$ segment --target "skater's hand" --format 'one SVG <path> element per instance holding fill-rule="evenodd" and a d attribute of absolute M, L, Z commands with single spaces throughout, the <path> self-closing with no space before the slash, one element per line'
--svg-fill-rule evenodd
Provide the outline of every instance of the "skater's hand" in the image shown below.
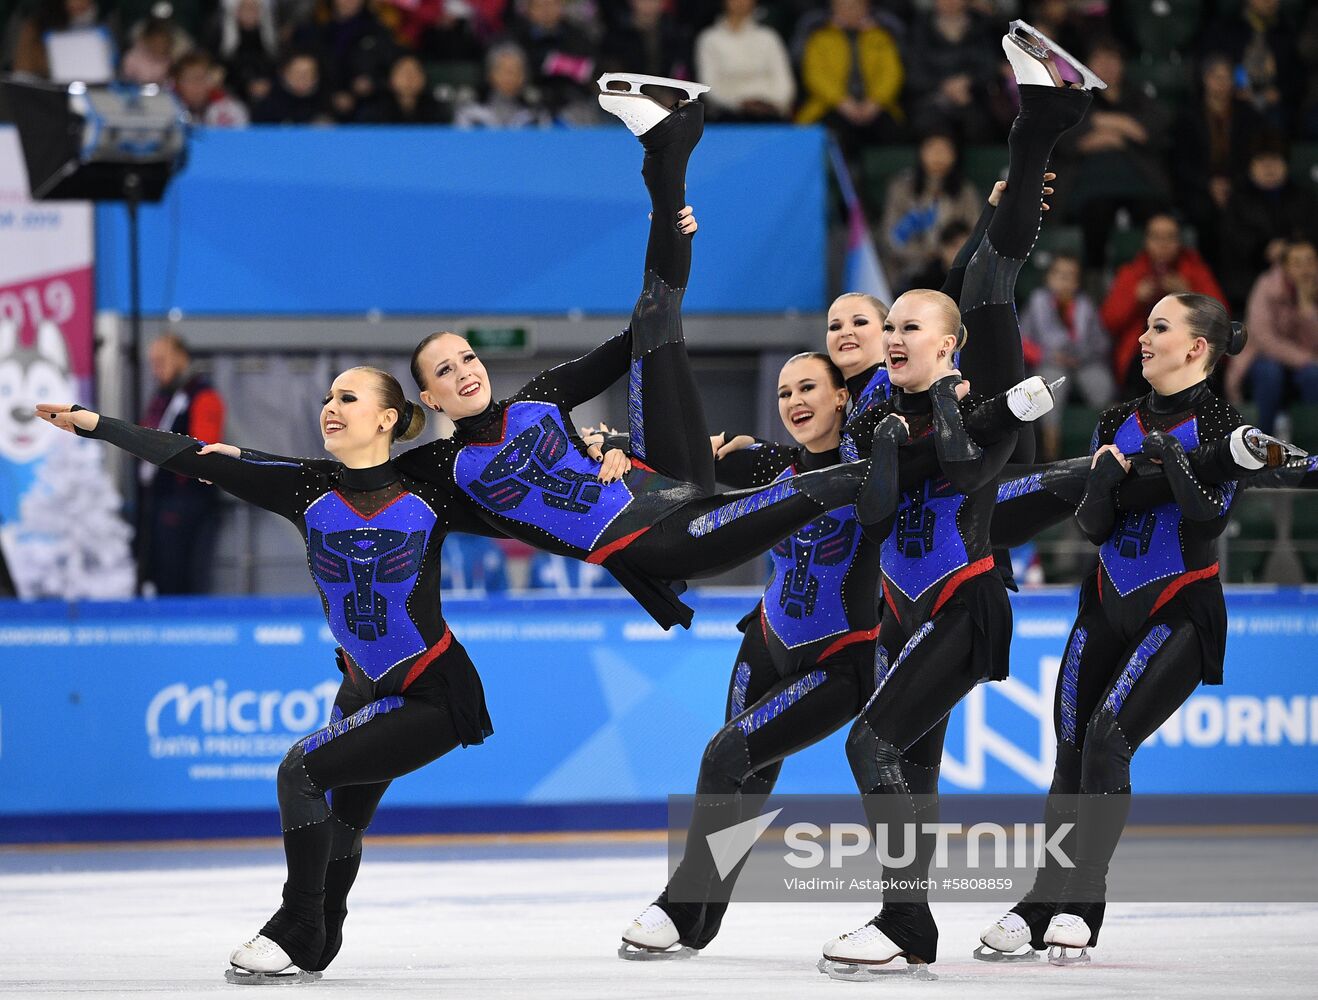
<path fill-rule="evenodd" d="M 995 208 L 1000 204 L 1001 200 L 1007 189 L 1007 183 L 1005 179 L 995 182 L 988 198 L 988 203 Z M 1043 174 L 1044 185 L 1042 189 L 1043 196 L 1051 196 L 1054 192 L 1054 188 L 1050 186 L 1051 182 L 1056 179 L 1056 174 L 1050 171 Z M 1046 211 L 1050 210 L 1048 203 L 1044 202 L 1041 207 Z"/>
<path fill-rule="evenodd" d="M 693 235 L 698 229 L 698 224 L 693 212 L 692 206 L 687 205 L 679 212 L 677 225 L 680 232 L 686 235 Z"/>
<path fill-rule="evenodd" d="M 76 433 L 76 429 L 91 431 L 95 429 L 99 422 L 99 413 L 85 409 L 72 410 L 72 404 L 37 403 L 36 415 L 57 427 L 71 433 Z"/>
<path fill-rule="evenodd" d="M 738 435 L 729 440 L 725 440 L 725 434 L 721 433 L 711 437 L 711 443 L 716 461 L 732 452 L 752 446 L 755 442 L 754 438 L 748 435 Z"/>
<path fill-rule="evenodd" d="M 1129 473 L 1131 468 L 1131 461 L 1114 445 L 1110 444 L 1103 446 L 1096 451 L 1091 461 L 1091 469 L 1095 468 L 1103 454 L 1110 453 L 1117 461 L 1126 473 Z"/>
<path fill-rule="evenodd" d="M 242 454 L 238 447 L 222 442 L 215 442 L 203 446 L 198 452 L 199 455 L 218 454 L 233 458 L 239 458 Z"/>
<path fill-rule="evenodd" d="M 631 462 L 625 451 L 614 448 L 604 454 L 598 476 L 601 483 L 608 484 L 620 479 L 631 469 Z"/>

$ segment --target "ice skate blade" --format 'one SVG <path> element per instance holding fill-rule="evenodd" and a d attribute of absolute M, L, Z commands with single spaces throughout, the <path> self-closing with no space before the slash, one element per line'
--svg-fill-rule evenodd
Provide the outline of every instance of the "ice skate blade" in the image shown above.
<path fill-rule="evenodd" d="M 631 73 L 606 73 L 599 78 L 597 83 L 601 92 L 625 95 L 643 95 L 642 87 L 649 85 L 663 87 L 683 91 L 687 96 L 686 100 L 694 100 L 700 95 L 709 91 L 709 86 L 688 81 Z"/>
<path fill-rule="evenodd" d="M 868 964 L 821 958 L 817 964 L 817 970 L 835 980 L 853 982 L 871 982 L 876 980 L 901 978 L 919 981 L 938 981 L 938 975 L 932 972 L 926 963 L 908 961 L 907 965 L 894 965 L 890 962 L 881 964 Z"/>
<path fill-rule="evenodd" d="M 1055 966 L 1067 966 L 1091 964 L 1091 959 L 1087 947 L 1082 947 L 1077 950 L 1074 946 L 1058 945 L 1050 945 L 1048 952 L 1048 962 Z M 1068 951 L 1073 953 L 1068 955 Z"/>
<path fill-rule="evenodd" d="M 980 961 L 992 963 L 1027 963 L 1040 961 L 1040 954 L 1032 949 L 1021 952 L 1000 952 L 982 943 L 972 952 L 972 958 Z"/>
<path fill-rule="evenodd" d="M 646 948 L 636 945 L 624 939 L 617 952 L 619 958 L 630 961 L 639 961 L 643 962 L 680 960 L 694 958 L 699 953 L 696 949 L 686 946 L 681 946 L 673 949 L 661 950 Z"/>
<path fill-rule="evenodd" d="M 315 983 L 322 978 L 323 973 L 294 969 L 277 973 L 255 973 L 232 966 L 224 974 L 225 981 L 231 984 L 247 986 L 271 986 Z"/>
<path fill-rule="evenodd" d="M 1056 56 L 1066 62 L 1073 71 L 1081 77 L 1079 84 L 1084 90 L 1103 90 L 1108 85 L 1083 63 L 1055 42 L 1044 35 L 1027 22 L 1018 19 L 1011 21 L 1004 42 L 1008 41 L 1027 55 L 1040 63 L 1052 79 L 1053 85 L 1060 87 L 1067 86 L 1055 69 Z M 1009 60 L 1014 62 L 1011 58 L 1011 52 L 1007 51 Z"/>

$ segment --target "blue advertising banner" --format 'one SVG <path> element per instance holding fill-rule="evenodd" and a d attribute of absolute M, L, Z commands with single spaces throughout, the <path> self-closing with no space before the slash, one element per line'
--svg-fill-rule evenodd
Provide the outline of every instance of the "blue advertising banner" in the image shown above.
<path fill-rule="evenodd" d="M 640 175 L 642 148 L 621 126 L 584 129 L 466 131 L 447 127 L 371 127 L 319 129 L 269 127 L 197 130 L 186 169 L 172 182 L 164 202 L 141 208 L 143 305 L 149 315 L 177 308 L 188 314 L 503 313 L 630 312 L 640 285 L 649 203 Z M 684 305 L 691 312 L 821 311 L 825 289 L 825 166 L 822 130 L 810 127 L 709 127 L 688 171 L 688 193 L 700 224 L 695 267 Z M 97 207 L 97 307 L 128 311 L 126 214 L 120 205 Z"/>
<path fill-rule="evenodd" d="M 37 817 L 70 814 L 269 811 L 274 806 L 274 770 L 290 742 L 325 723 L 338 683 L 331 640 L 312 599 L 162 599 L 150 603 L 0 604 L 0 838 L 13 839 Z M 735 625 L 754 597 L 690 594 L 697 615 L 691 632 L 662 632 L 626 598 L 455 600 L 445 603 L 451 623 L 483 675 L 495 736 L 395 782 L 384 804 L 391 807 L 458 807 L 498 817 L 493 828 L 524 826 L 516 812 L 660 803 L 670 793 L 691 793 L 704 744 L 719 726 L 739 637 Z M 1279 590 L 1229 595 L 1231 630 L 1225 686 L 1200 689 L 1135 758 L 1134 785 L 1143 792 L 1281 793 L 1318 791 L 1318 690 L 1305 649 L 1318 633 L 1318 593 Z M 1072 592 L 1017 595 L 1011 679 L 979 688 L 955 711 L 941 777 L 945 792 L 1040 792 L 1048 786 L 1052 767 L 1051 707 L 1053 683 L 1076 604 Z M 787 761 L 778 788 L 785 793 L 848 793 L 854 788 L 842 745 L 844 731 Z"/>

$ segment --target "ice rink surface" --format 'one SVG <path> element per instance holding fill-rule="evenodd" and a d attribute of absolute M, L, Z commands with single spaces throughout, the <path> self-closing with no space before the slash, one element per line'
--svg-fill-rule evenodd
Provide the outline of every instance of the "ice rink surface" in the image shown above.
<path fill-rule="evenodd" d="M 1092 966 L 987 965 L 969 958 L 981 928 L 1005 910 L 1005 904 L 936 904 L 941 933 L 937 982 L 837 983 L 814 971 L 823 941 L 870 918 L 852 904 L 734 904 L 715 943 L 692 961 L 629 963 L 615 957 L 620 931 L 662 886 L 667 869 L 658 843 L 449 846 L 370 844 L 350 909 L 342 952 L 319 984 L 268 987 L 258 996 L 372 998 L 429 997 L 566 1000 L 716 997 L 721 1000 L 878 995 L 1066 1000 L 1074 998 L 1312 997 L 1318 974 L 1318 904 L 1120 904 L 1111 909 Z M 253 988 L 228 985 L 222 979 L 228 950 L 254 933 L 277 904 L 283 872 L 277 848 L 267 844 L 251 847 L 0 851 L 0 995 L 28 997 L 190 997 L 217 994 L 251 997 Z"/>

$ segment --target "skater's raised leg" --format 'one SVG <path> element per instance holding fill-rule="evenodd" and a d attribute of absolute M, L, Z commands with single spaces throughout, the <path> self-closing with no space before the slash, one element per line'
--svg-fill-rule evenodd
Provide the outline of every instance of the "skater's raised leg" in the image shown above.
<path fill-rule="evenodd" d="M 636 303 L 630 324 L 632 355 L 628 384 L 629 432 L 633 456 L 670 478 L 695 484 L 707 495 L 714 492 L 713 462 L 701 398 L 694 383 L 682 330 L 681 307 L 691 268 L 691 235 L 678 223 L 686 201 L 686 165 L 703 132 L 703 105 L 695 100 L 656 100 L 650 93 L 673 94 L 672 86 L 703 91 L 695 85 L 616 74 L 601 78 L 600 106 L 621 118 L 638 137 L 645 150 L 642 173 L 652 203 L 642 292 Z M 636 80 L 647 81 L 628 93 L 609 89 Z"/>

